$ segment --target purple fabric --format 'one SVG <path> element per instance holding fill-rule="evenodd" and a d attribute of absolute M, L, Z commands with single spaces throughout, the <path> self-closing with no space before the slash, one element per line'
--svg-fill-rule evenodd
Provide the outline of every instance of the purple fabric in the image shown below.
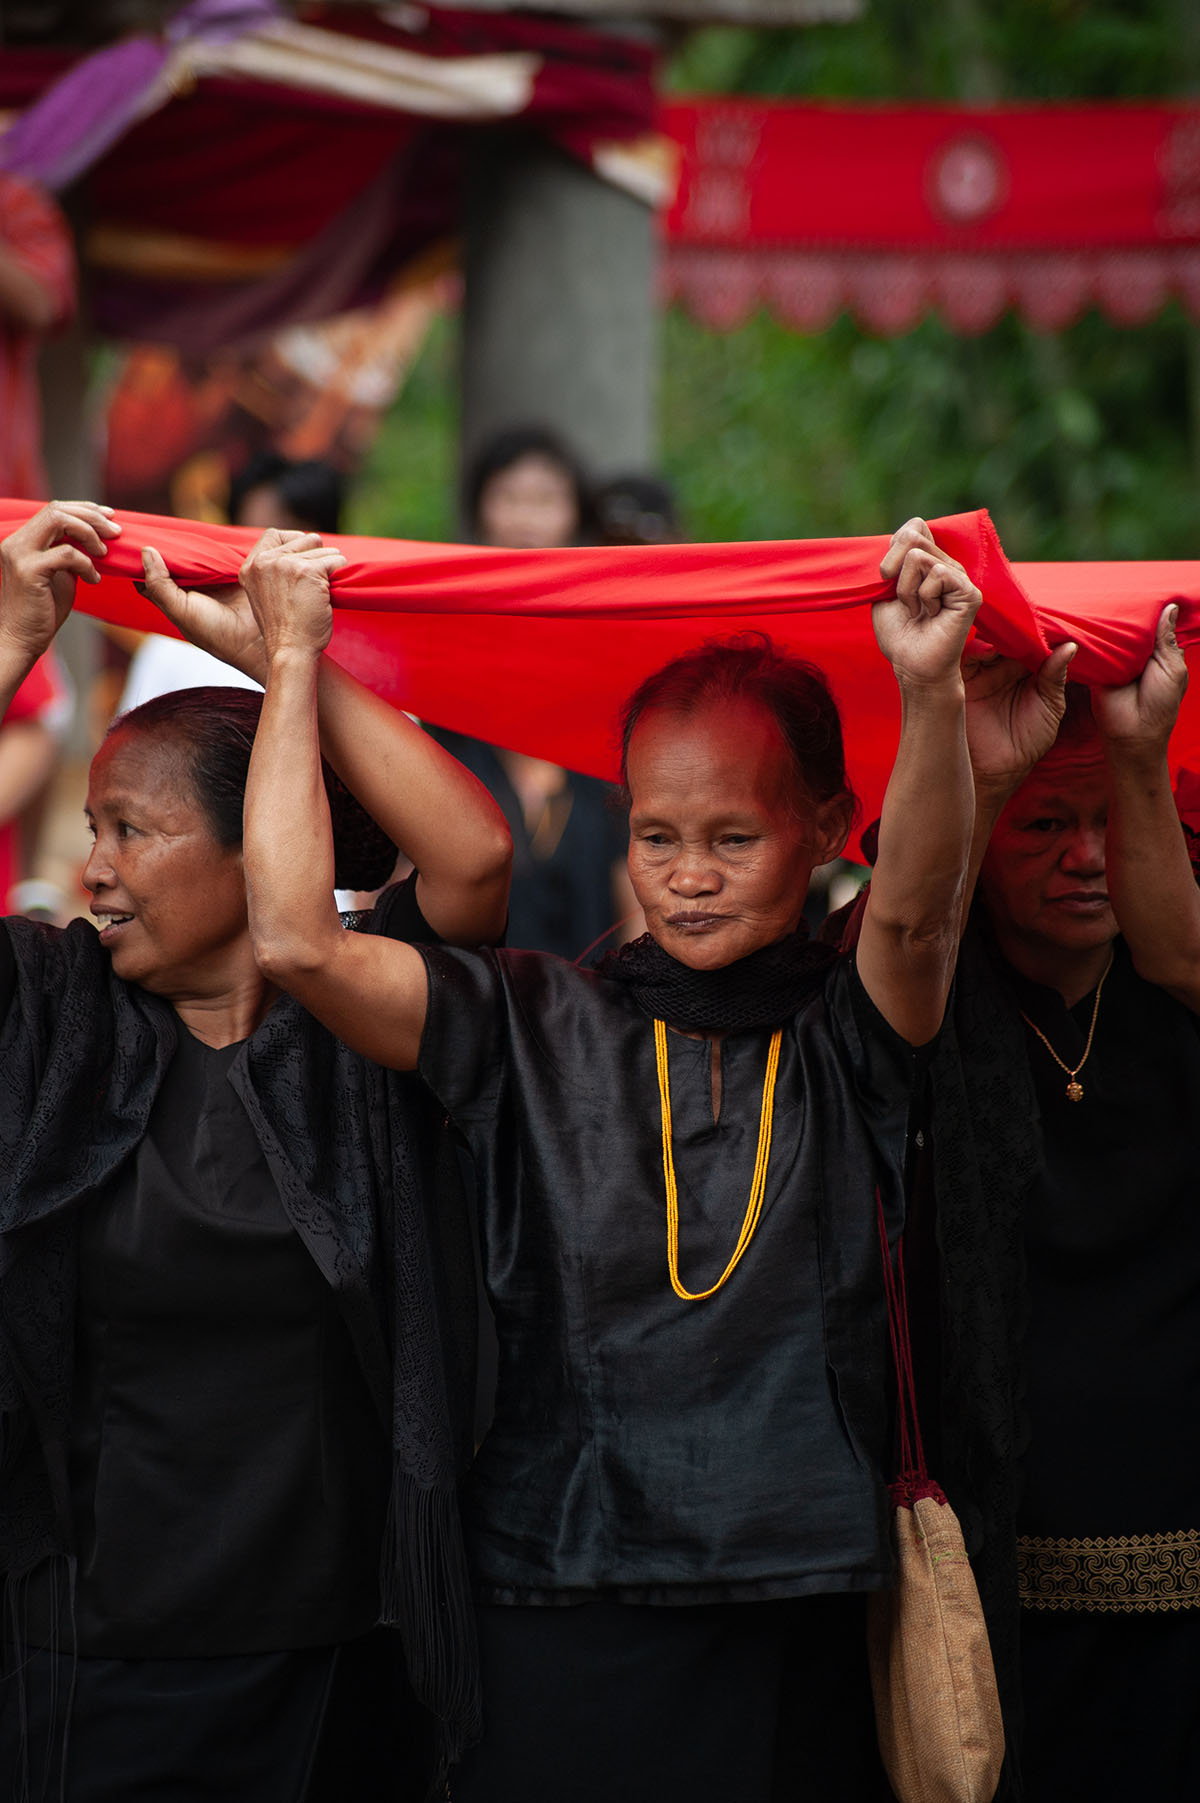
<path fill-rule="evenodd" d="M 73 67 L 18 119 L 0 141 L 0 166 L 17 176 L 36 181 L 53 190 L 61 190 L 96 161 L 146 109 L 169 53 L 166 44 L 139 36 L 99 51 Z"/>
<path fill-rule="evenodd" d="M 194 37 L 216 42 L 230 41 L 250 29 L 281 16 L 278 0 L 195 0 L 173 19 L 165 39 L 137 35 L 101 50 L 77 63 L 33 104 L 0 139 L 0 168 L 54 190 L 62 190 L 90 167 L 142 116 L 167 100 L 170 91 L 159 82 L 174 45 Z"/>
<path fill-rule="evenodd" d="M 230 41 L 244 33 L 284 16 L 279 0 L 191 0 L 191 4 L 182 9 L 166 27 L 166 37 L 175 43 L 190 38 L 201 38 L 211 42 Z"/>

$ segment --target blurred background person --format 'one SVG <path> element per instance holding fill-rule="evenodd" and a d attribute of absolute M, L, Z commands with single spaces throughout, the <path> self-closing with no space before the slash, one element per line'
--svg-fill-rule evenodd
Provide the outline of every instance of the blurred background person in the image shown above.
<path fill-rule="evenodd" d="M 37 366 L 41 342 L 70 319 L 76 306 L 76 267 L 72 233 L 59 207 L 41 189 L 0 170 L 0 495 L 40 500 L 50 493 L 42 454 L 42 417 Z M 58 761 L 61 741 L 71 716 L 71 689 L 61 662 L 52 652 L 39 660 L 15 696 L 0 729 L 0 910 L 21 912 L 24 898 L 14 890 L 28 874 L 34 854 L 42 807 Z"/>
<path fill-rule="evenodd" d="M 329 463 L 318 459 L 295 461 L 269 450 L 255 454 L 231 480 L 228 508 L 231 523 L 259 530 L 271 528 L 333 534 L 340 532 L 345 498 L 345 483 L 342 474 Z"/>
<path fill-rule="evenodd" d="M 588 542 L 594 537 L 591 485 L 580 458 L 557 434 L 537 424 L 520 424 L 503 429 L 482 443 L 466 466 L 462 490 L 464 523 L 469 536 L 477 543 L 511 549 L 543 549 Z"/>
<path fill-rule="evenodd" d="M 60 209 L 43 191 L 0 170 L 0 495 L 38 500 L 49 495 L 42 455 L 42 418 L 37 375 L 38 352 L 43 338 L 69 321 L 76 304 L 76 272 L 72 234 Z"/>
<path fill-rule="evenodd" d="M 434 736 L 485 784 L 504 812 L 515 845 L 507 944 L 514 949 L 548 951 L 573 962 L 594 949 L 607 950 L 617 926 L 630 918 L 640 931 L 640 917 L 625 869 L 626 835 L 616 808 L 612 786 L 536 757 L 493 746 L 465 735 L 437 730 Z M 535 424 L 506 428 L 482 444 L 466 469 L 462 493 L 467 533 L 473 541 L 498 548 L 545 549 L 587 542 L 596 536 L 590 482 L 579 458 L 557 435 Z"/>
<path fill-rule="evenodd" d="M 611 546 L 677 543 L 685 538 L 673 489 L 663 478 L 649 473 L 634 473 L 610 479 L 596 489 L 593 499 L 597 542 Z"/>

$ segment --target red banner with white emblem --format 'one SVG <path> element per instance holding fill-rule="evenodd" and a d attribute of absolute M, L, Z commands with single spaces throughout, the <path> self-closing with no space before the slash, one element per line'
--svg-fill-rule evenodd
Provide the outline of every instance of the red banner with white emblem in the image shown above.
<path fill-rule="evenodd" d="M 708 323 L 728 328 L 762 304 L 801 330 L 820 330 L 844 307 L 880 333 L 905 331 L 929 308 L 939 308 L 959 331 L 983 331 L 1010 305 L 1047 330 L 1064 326 L 1091 304 L 1128 326 L 1151 317 L 1173 293 L 1200 315 L 1200 108 L 1183 104 L 1075 105 L 994 109 L 705 101 L 668 106 L 662 121 L 680 153 L 679 182 L 666 219 L 669 291 Z"/>

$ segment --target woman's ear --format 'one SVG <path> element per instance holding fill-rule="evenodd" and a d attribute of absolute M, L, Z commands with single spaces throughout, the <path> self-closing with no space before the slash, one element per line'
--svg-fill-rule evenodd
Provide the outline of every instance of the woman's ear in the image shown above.
<path fill-rule="evenodd" d="M 813 816 L 813 849 L 815 866 L 838 858 L 844 848 L 853 823 L 855 808 L 854 798 L 848 792 L 842 792 L 818 805 Z"/>

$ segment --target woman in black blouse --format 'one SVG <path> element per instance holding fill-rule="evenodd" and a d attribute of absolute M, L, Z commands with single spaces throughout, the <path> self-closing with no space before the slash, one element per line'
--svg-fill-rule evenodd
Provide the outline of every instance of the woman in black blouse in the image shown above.
<path fill-rule="evenodd" d="M 978 799 L 979 902 L 963 948 L 953 1013 L 933 1070 L 947 1490 L 966 1518 L 988 1533 L 981 1578 L 1002 1670 L 1024 1679 L 1023 1794 L 1033 1803 L 1077 1796 L 1104 1803 L 1140 1796 L 1181 1803 L 1200 1793 L 1200 1441 L 1193 1398 L 1200 1379 L 1200 1212 L 1196 1205 L 1200 1109 L 1200 898 L 1171 792 L 1167 747 L 1188 677 L 1167 609 L 1142 677 L 1123 688 L 1071 687 L 1058 739 L 1029 775 L 1012 769 L 985 735 L 969 731 Z M 1003 686 L 1004 665 L 980 675 Z"/>
<path fill-rule="evenodd" d="M 412 1087 L 349 1052 L 260 973 L 249 937 L 241 844 L 242 797 L 261 697 L 212 688 L 163 697 L 117 722 L 94 759 L 86 808 L 95 843 L 82 876 L 100 932 L 81 921 L 61 932 L 10 919 L 0 934 L 0 1550 L 7 1603 L 0 1792 L 84 1803 L 182 1796 L 261 1803 L 424 1795 L 431 1761 L 403 1676 L 433 1716 L 443 1756 L 471 1735 L 477 1715 L 472 1638 L 456 1512 L 456 1481 L 469 1449 L 471 1362 L 459 1329 L 473 1314 L 473 1270 L 453 1212 L 429 1193 L 438 1128 Z M 420 871 L 381 899 L 367 934 L 488 940 L 503 928 L 509 841 L 482 788 L 410 723 L 330 664 L 322 672 L 321 726 L 332 762 Z M 101 507 L 52 504 L 0 546 L 0 700 L 6 700 L 55 632 L 118 528 Z M 396 848 L 344 794 L 337 812 L 359 835 L 338 880 L 374 888 L 390 874 Z M 252 666 L 254 622 L 235 604 L 218 611 Z M 303 535 L 266 535 L 321 567 L 337 558 Z M 177 596 L 198 620 L 215 602 Z"/>
<path fill-rule="evenodd" d="M 320 571 L 288 570 L 292 589 L 249 590 L 268 647 L 267 695 L 246 800 L 252 931 L 262 967 L 350 1042 L 387 1065 L 419 1070 L 465 1137 L 479 1174 L 486 1274 L 501 1346 L 496 1420 L 473 1469 L 469 1533 L 482 1609 L 485 1737 L 451 1782 L 454 1798 L 527 1803 L 760 1803 L 773 1794 L 867 1796 L 876 1782 L 862 1700 L 862 1593 L 888 1583 L 882 1307 L 875 1192 L 895 1209 L 919 1048 L 938 1032 L 957 946 L 974 800 L 964 738 L 960 654 L 980 597 L 961 569 L 925 545 L 916 521 L 898 533 L 882 567 L 896 594 L 875 607 L 875 633 L 900 682 L 905 724 L 881 823 L 879 867 L 855 962 L 806 946 L 798 930 L 811 867 L 841 849 L 852 814 L 836 710 L 820 673 L 752 640 L 700 650 L 649 679 L 626 712 L 626 772 L 631 801 L 629 869 L 650 933 L 593 973 L 539 955 L 416 950 L 340 935 L 329 903 L 330 851 L 316 763 L 314 672 L 331 623 Z M 1032 708 L 1054 730 L 1065 659 L 1056 653 Z"/>

